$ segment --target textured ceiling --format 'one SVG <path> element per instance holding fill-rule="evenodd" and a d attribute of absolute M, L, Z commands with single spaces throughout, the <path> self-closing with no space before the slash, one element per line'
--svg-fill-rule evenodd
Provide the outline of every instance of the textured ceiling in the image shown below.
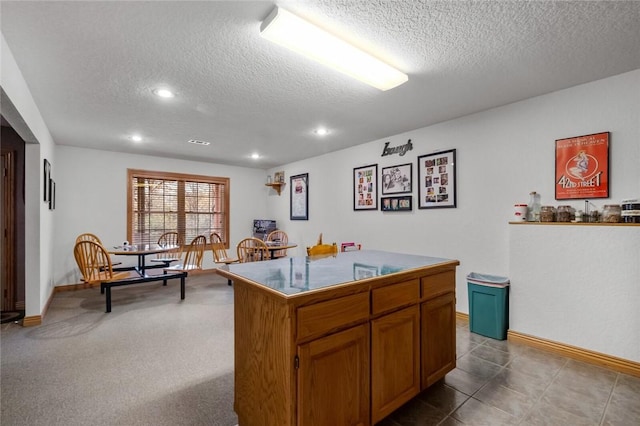
<path fill-rule="evenodd" d="M 144 2 L 115 1 L 103 2 L 11 2 L 0 2 L 0 29 L 11 49 L 52 136 L 58 144 L 262 168 L 268 168 L 374 140 L 550 92 L 640 68 L 640 2 L 604 1 L 564 1 L 552 2 L 336 0 L 281 1 L 277 4 L 360 46 L 409 75 L 409 82 L 384 93 L 301 57 L 259 37 L 259 25 L 272 9 L 274 2 L 196 2 L 178 1 Z M 163 84 L 179 93 L 173 100 L 159 100 L 150 91 Z M 321 139 L 311 131 L 320 124 L 330 129 L 330 135 Z M 145 141 L 135 144 L 127 138 L 134 131 L 143 135 Z M 189 138 L 212 142 L 209 146 L 188 145 Z M 264 156 L 255 162 L 248 157 L 255 151 Z"/>

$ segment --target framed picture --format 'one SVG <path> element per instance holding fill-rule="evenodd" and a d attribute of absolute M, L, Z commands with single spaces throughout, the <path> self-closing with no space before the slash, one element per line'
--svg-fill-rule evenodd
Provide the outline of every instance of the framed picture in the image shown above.
<path fill-rule="evenodd" d="M 354 280 L 366 279 L 374 277 L 378 275 L 378 268 L 374 266 L 366 265 L 367 264 L 353 263 Z"/>
<path fill-rule="evenodd" d="M 353 169 L 354 203 L 354 210 L 377 210 L 378 208 L 377 200 L 378 190 L 377 181 L 378 165 L 374 164 Z"/>
<path fill-rule="evenodd" d="M 55 210 L 56 187 L 56 185 L 54 180 L 50 179 L 49 186 L 49 209 L 51 210 Z"/>
<path fill-rule="evenodd" d="M 456 208 L 456 149 L 453 149 L 429 154 L 418 157 L 418 200 L 418 208 L 422 209 L 431 208 Z"/>
<path fill-rule="evenodd" d="M 404 211 L 412 211 L 412 196 L 399 196 L 397 197 L 385 197 L 381 198 L 381 210 L 389 212 Z"/>
<path fill-rule="evenodd" d="M 609 198 L 609 131 L 595 134 L 555 140 L 555 200 L 576 199 Z"/>
<path fill-rule="evenodd" d="M 51 175 L 51 166 L 50 162 L 46 159 L 44 159 L 43 174 L 43 183 L 44 195 L 43 197 L 45 202 L 49 201 L 49 197 L 50 189 L 49 187 Z"/>
<path fill-rule="evenodd" d="M 394 194 L 411 193 L 412 189 L 412 163 L 405 164 L 382 168 L 382 195 Z"/>
<path fill-rule="evenodd" d="M 308 173 L 291 176 L 290 179 L 290 220 L 308 220 L 308 186 L 309 182 L 308 177 Z"/>

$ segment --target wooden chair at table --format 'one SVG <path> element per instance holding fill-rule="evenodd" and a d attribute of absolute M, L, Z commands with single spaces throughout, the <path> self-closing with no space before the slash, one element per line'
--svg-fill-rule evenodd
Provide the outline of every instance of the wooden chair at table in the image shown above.
<path fill-rule="evenodd" d="M 114 272 L 109 254 L 102 244 L 89 240 L 83 240 L 76 243 L 74 247 L 74 256 L 77 264 L 86 282 L 91 285 L 99 283 L 101 294 L 106 293 L 106 313 L 111 312 L 111 288 L 115 286 L 143 283 L 162 280 L 165 286 L 168 279 L 180 278 L 181 282 L 181 299 L 185 299 L 185 284 L 186 272 L 166 275 L 148 276 L 142 276 L 136 271 L 124 271 Z"/>
<path fill-rule="evenodd" d="M 237 246 L 237 254 L 240 263 L 269 260 L 269 251 L 267 246 L 261 239 L 250 237 L 240 241 Z"/>
<path fill-rule="evenodd" d="M 151 262 L 163 263 L 165 267 L 169 267 L 172 262 L 181 261 L 183 247 L 182 240 L 178 232 L 170 231 L 172 232 L 166 232 L 159 237 L 158 242 L 159 246 L 175 246 L 175 248 L 169 251 L 160 253 L 157 254 L 156 258 L 150 259 Z"/>
<path fill-rule="evenodd" d="M 77 264 L 83 277 L 83 281 L 90 285 L 103 282 L 124 279 L 139 276 L 137 272 L 133 271 L 114 272 L 110 256 L 104 246 L 98 242 L 90 239 L 84 239 L 75 243 L 74 250 L 74 256 Z M 105 291 L 101 286 L 101 294 Z"/>
<path fill-rule="evenodd" d="M 267 237 L 265 241 L 268 242 L 276 242 L 282 245 L 287 245 L 288 241 L 288 236 L 285 231 L 279 230 L 275 230 L 270 232 Z M 272 251 L 271 258 L 276 259 L 274 258 L 287 257 L 287 249 L 283 249 L 281 250 L 276 250 Z"/>
<path fill-rule="evenodd" d="M 202 261 L 206 244 L 206 237 L 202 235 L 199 235 L 192 240 L 185 253 L 184 258 L 181 263 L 164 268 L 164 272 L 177 271 L 185 271 L 202 270 Z M 166 284 L 166 282 L 162 284 Z"/>
<path fill-rule="evenodd" d="M 210 242 L 213 255 L 214 262 L 217 264 L 224 264 L 226 265 L 239 262 L 239 258 L 230 258 L 228 255 L 223 241 L 219 234 L 214 232 L 210 236 Z M 228 279 L 228 285 L 232 285 L 232 280 Z"/>
<path fill-rule="evenodd" d="M 320 233 L 318 240 L 316 245 L 307 248 L 307 256 L 326 255 L 330 255 L 337 256 L 338 250 L 337 243 L 327 244 L 323 244 L 322 239 L 322 233 Z"/>
<path fill-rule="evenodd" d="M 100 239 L 95 234 L 89 233 L 83 233 L 79 235 L 78 235 L 76 239 L 76 243 L 80 242 L 81 241 L 92 241 L 98 243 L 98 244 L 103 245 Z M 112 266 L 120 265 L 123 262 L 115 262 L 111 261 Z"/>

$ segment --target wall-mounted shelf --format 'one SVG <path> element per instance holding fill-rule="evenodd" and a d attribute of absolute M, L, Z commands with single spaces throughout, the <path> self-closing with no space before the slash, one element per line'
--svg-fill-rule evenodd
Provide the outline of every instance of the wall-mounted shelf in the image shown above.
<path fill-rule="evenodd" d="M 286 184 L 283 182 L 274 182 L 270 183 L 266 183 L 265 186 L 269 186 L 270 187 L 277 191 L 278 195 L 282 194 L 281 193 L 282 187 Z"/>
<path fill-rule="evenodd" d="M 592 223 L 586 222 L 514 222 L 512 221 L 508 224 L 517 225 L 522 225 L 547 226 L 551 225 L 552 226 L 556 225 L 565 226 L 640 226 L 640 223 L 625 223 L 617 222 L 619 223 L 599 222 Z"/>

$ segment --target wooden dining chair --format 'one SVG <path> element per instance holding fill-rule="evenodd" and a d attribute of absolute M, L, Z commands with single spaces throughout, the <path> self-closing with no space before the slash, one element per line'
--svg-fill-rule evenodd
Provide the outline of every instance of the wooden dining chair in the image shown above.
<path fill-rule="evenodd" d="M 164 272 L 175 271 L 183 271 L 202 270 L 202 261 L 206 244 L 206 236 L 200 235 L 193 239 L 187 248 L 181 263 L 164 268 Z"/>
<path fill-rule="evenodd" d="M 83 278 L 84 282 L 91 285 L 102 282 L 138 276 L 137 272 L 133 271 L 113 272 L 113 264 L 109 254 L 101 243 L 88 239 L 84 239 L 75 243 L 74 248 L 74 256 Z"/>
<path fill-rule="evenodd" d="M 83 241 L 90 241 L 95 242 L 103 246 L 103 245 L 99 237 L 98 238 L 95 234 L 89 233 L 83 233 L 79 235 L 78 235 L 76 239 L 76 243 Z M 111 261 L 112 266 L 120 265 L 123 262 L 115 262 Z"/>
<path fill-rule="evenodd" d="M 307 256 L 324 255 L 337 255 L 338 251 L 337 243 L 333 242 L 335 243 L 329 244 L 320 244 L 309 247 L 307 247 Z"/>
<path fill-rule="evenodd" d="M 240 263 L 269 260 L 269 251 L 267 246 L 261 239 L 250 237 L 240 241 L 237 246 L 237 255 Z"/>
<path fill-rule="evenodd" d="M 166 232 L 159 237 L 158 242 L 159 245 L 164 247 L 169 246 L 175 246 L 175 249 L 157 254 L 156 258 L 149 259 L 152 262 L 163 263 L 165 267 L 169 267 L 172 262 L 180 261 L 182 257 L 182 253 L 183 247 L 182 240 L 178 232 L 170 231 L 172 232 Z"/>
<path fill-rule="evenodd" d="M 273 242 L 277 243 L 281 245 L 287 245 L 288 241 L 288 236 L 285 231 L 279 230 L 275 230 L 270 232 L 265 240 L 268 244 L 268 242 Z M 273 250 L 271 256 L 273 259 L 287 256 L 287 249 L 280 250 Z"/>
<path fill-rule="evenodd" d="M 238 258 L 232 258 L 228 256 L 224 243 L 221 238 L 219 234 L 214 232 L 210 236 L 210 243 L 213 256 L 214 263 L 227 265 L 240 262 Z M 228 278 L 228 285 L 232 285 L 232 281 Z"/>

